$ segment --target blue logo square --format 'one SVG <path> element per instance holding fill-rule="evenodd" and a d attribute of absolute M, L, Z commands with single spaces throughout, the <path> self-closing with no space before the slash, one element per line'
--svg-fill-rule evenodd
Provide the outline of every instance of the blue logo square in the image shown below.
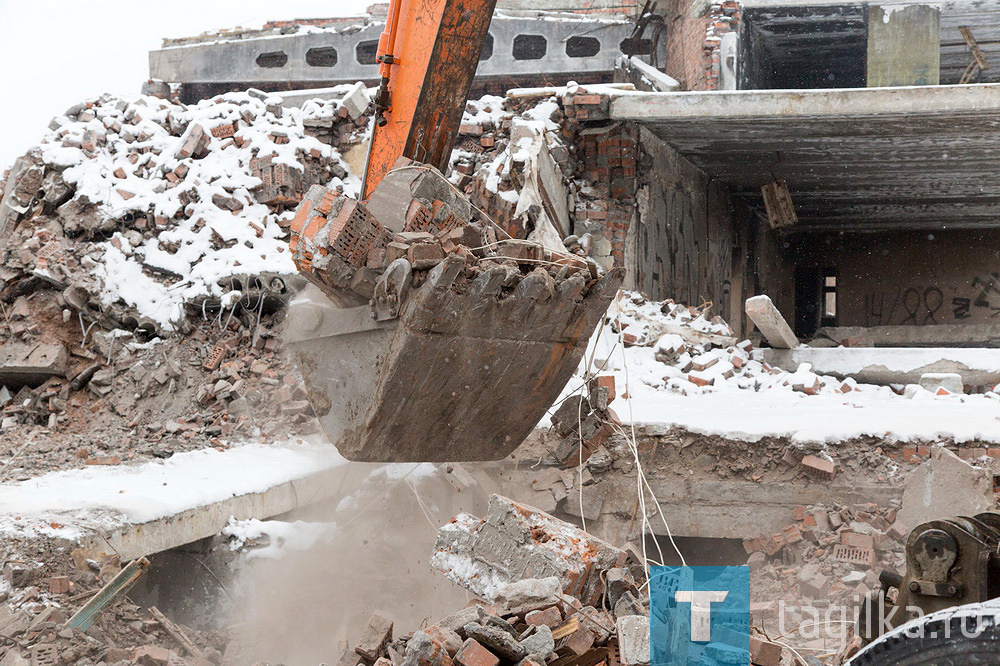
<path fill-rule="evenodd" d="M 718 664 L 751 665 L 750 640 L 752 633 L 752 618 L 750 610 L 750 568 L 745 566 L 725 567 L 651 567 L 650 592 L 651 605 L 650 628 L 652 666 L 714 666 Z"/>

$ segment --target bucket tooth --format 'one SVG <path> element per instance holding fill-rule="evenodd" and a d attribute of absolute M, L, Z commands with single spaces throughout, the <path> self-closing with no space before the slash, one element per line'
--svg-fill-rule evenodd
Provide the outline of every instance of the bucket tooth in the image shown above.
<path fill-rule="evenodd" d="M 496 296 L 500 291 L 507 277 L 507 270 L 503 267 L 492 267 L 474 279 L 470 288 L 470 293 L 480 296 Z"/>
<path fill-rule="evenodd" d="M 542 269 L 537 269 L 524 277 L 515 289 L 513 294 L 515 299 L 528 299 L 532 301 L 542 302 L 550 298 L 553 294 L 553 281 L 550 275 Z"/>
<path fill-rule="evenodd" d="M 586 284 L 585 280 L 580 275 L 575 275 L 562 282 L 558 287 L 559 297 L 565 300 L 581 301 L 583 297 Z"/>
<path fill-rule="evenodd" d="M 457 277 L 465 265 L 465 261 L 463 257 L 456 255 L 449 255 L 440 263 L 435 266 L 430 272 L 428 276 L 428 283 L 434 290 L 445 290 L 451 287 Z"/>

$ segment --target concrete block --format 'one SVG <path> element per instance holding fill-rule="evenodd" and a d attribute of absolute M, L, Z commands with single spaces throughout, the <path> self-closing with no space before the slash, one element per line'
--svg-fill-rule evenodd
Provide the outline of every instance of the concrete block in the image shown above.
<path fill-rule="evenodd" d="M 352 120 L 356 120 L 361 116 L 365 115 L 371 103 L 371 99 L 368 94 L 366 86 L 360 80 L 351 88 L 341 101 L 341 103 L 347 110 L 348 114 Z"/>
<path fill-rule="evenodd" d="M 919 386 L 935 394 L 939 388 L 943 388 L 951 393 L 958 394 L 964 394 L 964 389 L 962 377 L 959 373 L 925 373 L 920 376 L 919 382 Z"/>
<path fill-rule="evenodd" d="M 551 628 L 545 624 L 537 625 L 533 633 L 520 641 L 521 646 L 527 651 L 528 655 L 534 655 L 540 658 L 544 662 L 555 650 L 555 642 L 552 633 Z"/>
<path fill-rule="evenodd" d="M 494 601 L 498 606 L 507 609 L 509 615 L 521 615 L 531 611 L 543 609 L 558 604 L 562 593 L 562 587 L 559 577 L 548 577 L 540 579 L 527 579 L 514 582 L 499 589 L 494 596 Z"/>
<path fill-rule="evenodd" d="M 387 645 L 392 638 L 393 622 L 378 614 L 374 614 L 370 619 L 367 626 L 355 647 L 355 653 L 367 661 L 372 662 L 384 654 Z"/>
<path fill-rule="evenodd" d="M 616 623 L 618 634 L 621 663 L 625 666 L 644 666 L 650 664 L 650 626 L 649 619 L 643 616 L 627 615 L 618 618 Z"/>
<path fill-rule="evenodd" d="M 515 663 L 528 656 L 528 652 L 516 639 L 513 635 L 503 628 L 491 624 L 483 625 L 477 622 L 472 622 L 465 626 L 465 631 L 469 638 L 477 641 L 491 652 L 503 660 Z"/>
<path fill-rule="evenodd" d="M 798 339 L 781 314 L 768 296 L 760 295 L 747 299 L 745 306 L 746 313 L 761 332 L 770 345 L 775 348 L 784 349 L 792 349 L 799 345 Z"/>
<path fill-rule="evenodd" d="M 59 344 L 7 342 L 0 349 L 0 385 L 14 388 L 26 385 L 37 386 L 50 377 L 65 375 L 69 358 L 66 348 Z"/>
<path fill-rule="evenodd" d="M 932 447 L 930 459 L 919 466 L 911 473 L 904 488 L 901 508 L 895 521 L 911 528 L 928 521 L 951 518 L 957 515 L 971 516 L 994 509 L 993 475 L 992 471 L 978 468 L 962 460 L 948 449 L 941 447 Z"/>

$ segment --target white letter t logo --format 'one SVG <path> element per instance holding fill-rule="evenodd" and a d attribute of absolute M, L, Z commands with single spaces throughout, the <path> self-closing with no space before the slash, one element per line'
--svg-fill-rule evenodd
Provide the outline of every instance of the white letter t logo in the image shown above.
<path fill-rule="evenodd" d="M 691 640 L 695 642 L 709 642 L 711 638 L 711 626 L 710 609 L 711 603 L 723 602 L 728 597 L 728 591 L 675 591 L 675 601 L 691 603 Z"/>

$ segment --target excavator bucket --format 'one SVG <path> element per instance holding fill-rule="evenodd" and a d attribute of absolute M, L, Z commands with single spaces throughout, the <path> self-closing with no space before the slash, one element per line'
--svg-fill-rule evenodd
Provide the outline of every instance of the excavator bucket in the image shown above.
<path fill-rule="evenodd" d="M 461 223 L 462 196 L 446 201 L 413 199 L 405 229 L 395 232 L 383 227 L 360 202 L 313 187 L 292 224 L 292 251 L 301 272 L 319 289 L 304 293 L 291 305 L 284 333 L 308 388 L 310 402 L 329 438 L 348 460 L 381 462 L 498 460 L 510 454 L 537 425 L 578 366 L 589 339 L 618 290 L 623 274 L 619 268 L 602 275 L 595 264 L 574 256 L 548 252 L 539 245 L 524 241 L 496 240 L 490 226 L 477 222 Z"/>

